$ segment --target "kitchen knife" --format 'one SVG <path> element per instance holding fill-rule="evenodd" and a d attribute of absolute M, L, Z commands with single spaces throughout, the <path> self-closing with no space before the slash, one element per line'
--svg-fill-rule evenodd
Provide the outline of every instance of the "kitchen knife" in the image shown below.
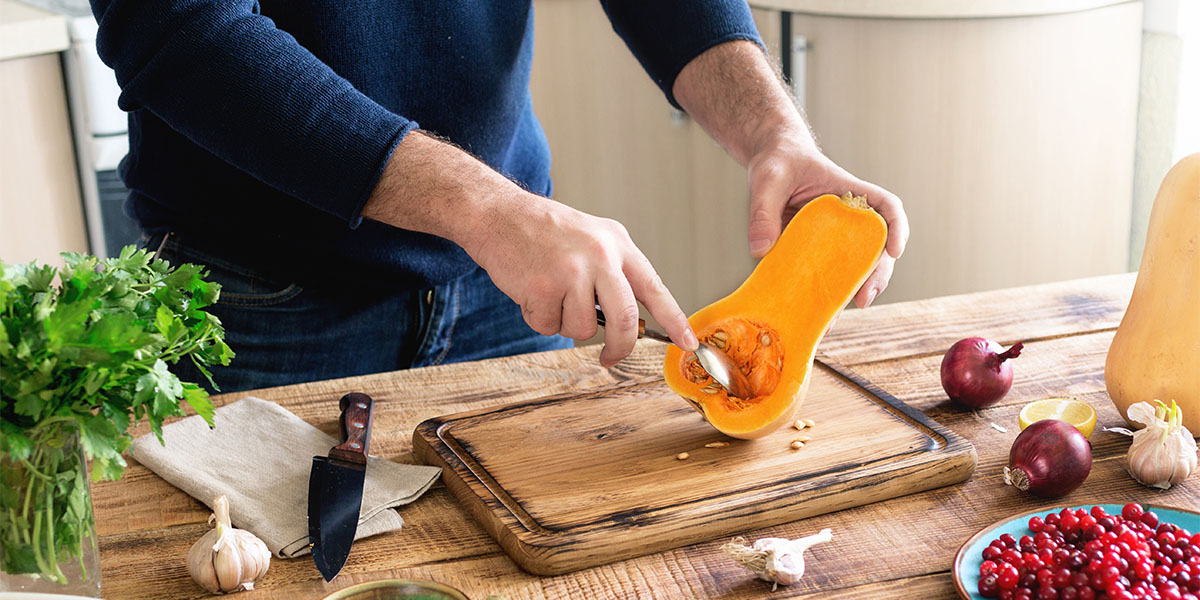
<path fill-rule="evenodd" d="M 368 395 L 361 393 L 348 393 L 340 399 L 341 443 L 330 450 L 328 456 L 314 456 L 309 481 L 308 512 L 309 535 L 315 564 L 326 581 L 331 581 L 339 572 L 345 563 L 355 536 L 360 513 L 373 411 L 373 401 Z"/>

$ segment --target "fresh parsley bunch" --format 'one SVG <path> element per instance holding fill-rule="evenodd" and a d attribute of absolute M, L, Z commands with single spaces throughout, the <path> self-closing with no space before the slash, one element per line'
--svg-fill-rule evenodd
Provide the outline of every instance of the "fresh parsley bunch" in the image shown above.
<path fill-rule="evenodd" d="M 185 401 L 212 426 L 213 407 L 206 391 L 195 383 L 181 382 L 167 367 L 182 359 L 191 360 L 212 383 L 207 366 L 228 364 L 234 354 L 223 340 L 224 331 L 219 319 L 203 310 L 217 301 L 220 285 L 206 281 L 201 267 L 187 263 L 176 268 L 144 251 L 128 245 L 117 258 L 104 259 L 64 252 L 65 267 L 0 264 L 0 476 L 0 568 L 10 573 L 33 572 L 57 580 L 61 575 L 55 559 L 78 553 L 81 537 L 90 533 L 91 511 L 83 465 L 62 449 L 76 435 L 92 465 L 92 479 L 119 479 L 126 465 L 122 455 L 132 441 L 128 428 L 145 417 L 160 440 L 163 418 L 183 414 L 180 403 Z"/>

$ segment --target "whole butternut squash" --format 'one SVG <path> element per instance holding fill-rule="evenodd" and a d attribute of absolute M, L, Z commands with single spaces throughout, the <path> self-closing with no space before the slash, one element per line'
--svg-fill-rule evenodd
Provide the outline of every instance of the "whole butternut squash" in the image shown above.
<path fill-rule="evenodd" d="M 1106 359 L 1105 378 L 1108 394 L 1128 422 L 1127 409 L 1134 403 L 1159 399 L 1168 403 L 1173 400 L 1183 409 L 1184 424 L 1191 432 L 1200 432 L 1200 152 L 1184 158 L 1167 173 L 1156 196 L 1150 218 L 1145 247 L 1131 300 L 1115 334 Z"/>
<path fill-rule="evenodd" d="M 692 404 L 716 429 L 732 437 L 759 438 L 794 420 L 805 397 L 817 346 L 833 318 L 850 300 L 874 268 L 886 244 L 887 228 L 883 219 L 861 198 L 848 194 L 842 197 L 827 194 L 810 201 L 794 216 L 775 245 L 736 291 L 692 315 L 689 320 L 700 340 L 723 349 L 744 372 L 756 394 L 753 398 L 733 398 L 702 369 L 693 354 L 668 345 L 663 374 L 669 386 Z"/>

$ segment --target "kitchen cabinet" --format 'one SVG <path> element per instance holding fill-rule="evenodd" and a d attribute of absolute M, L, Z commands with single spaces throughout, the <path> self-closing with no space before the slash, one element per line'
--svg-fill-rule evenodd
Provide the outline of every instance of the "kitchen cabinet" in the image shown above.
<path fill-rule="evenodd" d="M 54 265 L 62 264 L 58 253 L 65 251 L 88 252 L 88 243 L 59 54 L 68 47 L 65 18 L 8 0 L 0 0 L 0 258 L 9 264 L 35 260 Z"/>
<path fill-rule="evenodd" d="M 890 3 L 894 11 L 909 6 L 924 12 L 889 13 L 881 17 L 836 13 L 867 2 L 828 3 L 795 1 L 778 4 L 812 11 L 792 13 L 792 33 L 808 40 L 804 57 L 806 110 L 826 154 L 853 173 L 890 189 L 903 199 L 913 229 L 910 242 L 883 300 L 896 301 L 1128 271 L 1142 2 L 1084 1 L 1025 3 L 923 1 Z M 829 11 L 807 5 L 830 5 Z"/>
<path fill-rule="evenodd" d="M 785 53 L 813 128 L 826 154 L 855 174 L 889 188 L 903 199 L 913 228 L 910 244 L 881 303 L 1125 271 L 1127 267 L 1142 3 L 1107 0 L 979 0 L 972 2 L 941 0 L 759 0 L 754 15 L 773 55 Z M 622 221 L 688 313 L 734 290 L 753 267 L 746 238 L 748 196 L 744 171 L 685 115 L 671 109 L 614 32 L 597 3 L 587 0 L 536 0 L 536 44 L 532 88 L 535 106 L 551 144 L 556 197 L 570 206 Z"/>

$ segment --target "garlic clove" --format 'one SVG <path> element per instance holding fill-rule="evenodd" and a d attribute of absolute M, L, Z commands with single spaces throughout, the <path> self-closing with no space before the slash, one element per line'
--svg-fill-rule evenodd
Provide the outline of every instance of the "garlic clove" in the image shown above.
<path fill-rule="evenodd" d="M 243 565 L 241 553 L 234 549 L 226 546 L 218 550 L 215 544 L 213 558 L 213 566 L 222 591 L 233 591 L 239 588 L 243 581 Z"/>
<path fill-rule="evenodd" d="M 762 579 L 774 583 L 773 590 L 778 584 L 789 585 L 794 584 L 802 578 L 805 572 L 804 551 L 816 544 L 832 540 L 831 529 L 824 529 L 817 534 L 794 540 L 779 538 L 761 538 L 748 547 L 740 537 L 721 548 L 734 560 L 757 574 Z"/>
<path fill-rule="evenodd" d="M 217 537 L 217 532 L 215 529 L 207 532 L 195 543 L 189 551 L 187 559 L 188 570 L 194 581 L 208 592 L 213 593 L 219 592 L 221 588 L 215 570 L 212 566 L 212 553 L 211 549 Z"/>

